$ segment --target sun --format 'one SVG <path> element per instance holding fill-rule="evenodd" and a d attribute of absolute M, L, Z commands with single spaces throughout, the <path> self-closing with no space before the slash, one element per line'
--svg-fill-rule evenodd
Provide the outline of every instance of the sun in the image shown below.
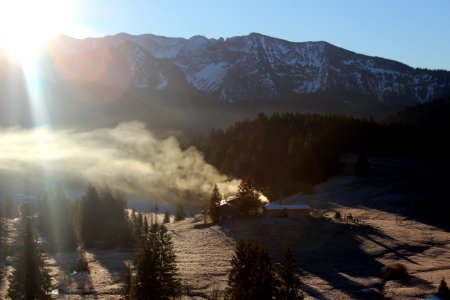
<path fill-rule="evenodd" d="M 12 57 L 21 59 L 28 56 L 33 55 L 39 50 L 51 39 L 69 30 L 73 26 L 72 22 L 73 16 L 76 10 L 76 0 L 0 0 L 0 48 L 6 50 Z"/>

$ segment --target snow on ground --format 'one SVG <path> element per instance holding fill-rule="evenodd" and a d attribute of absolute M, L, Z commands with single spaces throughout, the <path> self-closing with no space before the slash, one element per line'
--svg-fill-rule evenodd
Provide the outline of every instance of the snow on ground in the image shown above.
<path fill-rule="evenodd" d="M 60 253 L 52 255 L 47 259 L 46 263 L 50 270 L 50 274 L 52 278 L 52 297 L 56 299 L 121 299 L 121 290 L 127 263 L 129 262 L 131 256 L 131 252 L 124 252 L 113 250 L 97 250 L 85 252 L 90 272 L 74 272 L 72 265 L 76 253 L 72 252 Z"/>
<path fill-rule="evenodd" d="M 212 293 L 214 289 L 223 290 L 227 284 L 227 272 L 230 266 L 230 260 L 233 253 L 234 240 L 227 235 L 220 226 L 210 226 L 204 225 L 201 220 L 193 224 L 193 219 L 187 219 L 187 220 L 170 224 L 169 229 L 173 236 L 177 256 L 178 264 L 181 280 L 187 287 L 193 297 L 205 298 Z"/>
<path fill-rule="evenodd" d="M 189 218 L 184 221 L 169 224 L 168 228 L 173 237 L 178 261 L 179 274 L 187 294 L 185 298 L 206 299 L 216 290 L 223 291 L 227 285 L 227 275 L 236 240 L 242 238 L 256 242 L 267 248 L 276 266 L 279 262 L 286 248 L 290 246 L 302 270 L 302 288 L 309 299 L 422 299 L 436 291 L 439 281 L 445 277 L 450 284 L 450 233 L 441 227 L 415 217 L 408 207 L 408 202 L 419 197 L 414 191 L 422 177 L 440 171 L 426 163 L 414 163 L 410 161 L 371 159 L 371 164 L 374 175 L 364 178 L 355 177 L 348 168 L 343 174 L 317 186 L 313 193 L 296 199 L 318 209 L 318 213 L 313 216 L 290 216 L 286 218 L 261 217 L 243 220 L 227 220 L 218 225 L 204 224 L 202 218 Z M 91 273 L 71 275 L 66 266 L 71 254 L 59 255 L 50 255 L 47 264 L 51 269 L 54 284 L 67 299 L 120 299 L 120 288 L 126 265 L 132 254 L 113 250 L 96 250 L 86 252 Z M 383 282 L 380 271 L 383 265 L 399 261 L 408 268 L 411 276 L 406 279 Z M 337 210 L 344 216 L 350 215 L 358 221 L 334 220 L 333 216 Z M 0 284 L 0 299 L 5 297 L 5 276 Z M 63 298 L 62 294 L 53 298 Z M 68 281 L 69 285 L 60 284 Z"/>

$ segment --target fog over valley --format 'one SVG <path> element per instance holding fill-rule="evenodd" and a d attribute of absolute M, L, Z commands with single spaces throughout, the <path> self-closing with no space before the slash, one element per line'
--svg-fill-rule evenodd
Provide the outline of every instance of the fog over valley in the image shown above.
<path fill-rule="evenodd" d="M 158 201 L 181 202 L 187 205 L 196 207 L 204 205 L 214 184 L 217 182 L 224 194 L 236 193 L 239 181 L 230 180 L 205 161 L 202 154 L 193 147 L 182 149 L 175 137 L 159 139 L 140 122 L 124 122 L 113 128 L 105 128 L 88 131 L 64 130 L 53 130 L 47 127 L 33 129 L 5 128 L 0 130 L 0 170 L 3 188 L 15 185 L 16 191 L 27 192 L 19 188 L 29 189 L 33 186 L 48 187 L 58 185 L 84 188 L 89 183 L 113 187 L 129 195 Z"/>

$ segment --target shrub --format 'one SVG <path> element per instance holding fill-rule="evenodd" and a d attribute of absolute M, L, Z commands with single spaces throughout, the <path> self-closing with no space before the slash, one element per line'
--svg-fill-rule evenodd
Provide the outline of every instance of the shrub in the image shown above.
<path fill-rule="evenodd" d="M 409 275 L 406 266 L 400 263 L 395 263 L 387 265 L 382 269 L 382 273 L 385 281 L 392 280 L 407 278 Z"/>

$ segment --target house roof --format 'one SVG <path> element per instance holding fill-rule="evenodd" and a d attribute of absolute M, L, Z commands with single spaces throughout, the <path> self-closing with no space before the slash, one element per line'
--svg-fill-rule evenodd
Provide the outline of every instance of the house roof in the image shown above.
<path fill-rule="evenodd" d="M 290 210 L 300 210 L 305 209 L 303 210 L 310 209 L 312 208 L 307 204 L 282 204 L 272 203 L 267 205 L 264 207 L 268 210 L 285 210 L 283 209 Z"/>

